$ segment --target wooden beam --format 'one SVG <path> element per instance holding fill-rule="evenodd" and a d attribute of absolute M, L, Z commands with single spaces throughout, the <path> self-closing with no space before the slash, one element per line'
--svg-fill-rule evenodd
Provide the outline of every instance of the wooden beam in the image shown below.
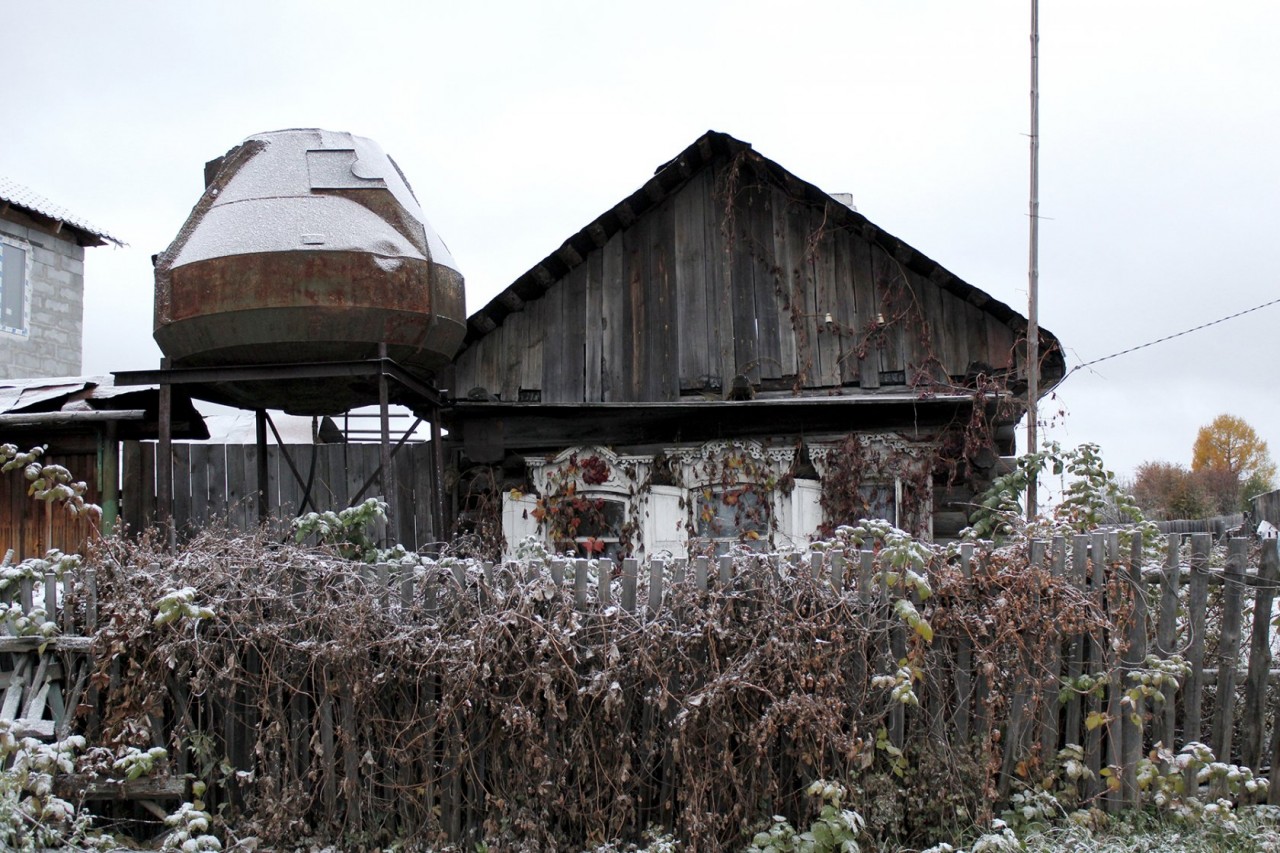
<path fill-rule="evenodd" d="M 624 228 L 628 227 L 635 222 L 636 216 L 631 206 L 628 202 L 622 202 L 616 208 L 620 223 Z"/>
<path fill-rule="evenodd" d="M 561 260 L 570 268 L 576 267 L 582 263 L 583 259 L 581 254 L 574 248 L 570 242 L 566 241 L 556 253 L 557 257 Z"/>
<path fill-rule="evenodd" d="M 588 226 L 586 230 L 596 248 L 601 248 L 608 242 L 608 235 L 602 225 L 598 222 L 594 222 Z"/>
<path fill-rule="evenodd" d="M 0 415 L 0 426 L 15 427 L 31 425 L 56 425 L 117 422 L 122 421 L 140 421 L 145 419 L 145 410 L 84 411 L 21 413 Z"/>

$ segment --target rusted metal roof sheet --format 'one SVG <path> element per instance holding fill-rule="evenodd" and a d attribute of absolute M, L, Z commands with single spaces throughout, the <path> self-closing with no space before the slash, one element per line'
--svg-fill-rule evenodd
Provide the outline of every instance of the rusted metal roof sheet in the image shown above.
<path fill-rule="evenodd" d="M 7 204 L 55 221 L 73 229 L 83 235 L 82 245 L 103 245 L 108 242 L 123 247 L 125 243 L 105 230 L 88 222 L 23 185 L 5 176 L 0 176 L 0 203 Z"/>
<path fill-rule="evenodd" d="M 113 419 L 107 413 L 128 413 L 127 420 L 138 422 L 128 427 L 122 438 L 155 438 L 159 386 L 116 386 L 112 376 L 87 376 L 0 380 L 0 417 L 7 426 L 19 425 L 24 415 L 30 417 L 33 425 L 41 418 L 55 413 L 72 414 L 88 422 L 93 420 L 95 412 L 103 420 Z M 203 418 L 185 393 L 174 391 L 174 438 L 207 439 L 209 434 Z"/>

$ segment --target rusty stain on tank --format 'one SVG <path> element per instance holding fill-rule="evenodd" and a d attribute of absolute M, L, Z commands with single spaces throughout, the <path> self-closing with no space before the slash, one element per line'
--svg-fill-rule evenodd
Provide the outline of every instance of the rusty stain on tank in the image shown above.
<path fill-rule="evenodd" d="M 154 337 L 175 368 L 327 362 L 374 358 L 384 342 L 391 358 L 427 381 L 454 356 L 465 334 L 464 283 L 447 248 L 428 223 L 402 172 L 374 141 L 348 134 L 311 128 L 256 134 L 206 166 L 206 190 L 171 245 L 156 260 Z M 308 413 L 332 413 L 371 401 L 368 383 L 343 386 L 284 383 L 229 388 L 229 396 L 239 404 Z"/>

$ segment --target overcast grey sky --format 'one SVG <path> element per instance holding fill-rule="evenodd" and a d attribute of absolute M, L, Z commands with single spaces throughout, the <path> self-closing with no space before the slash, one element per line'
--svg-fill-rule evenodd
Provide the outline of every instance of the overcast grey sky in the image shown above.
<path fill-rule="evenodd" d="M 167 246 L 202 191 L 202 164 L 256 131 L 314 125 L 373 137 L 398 161 L 463 271 L 473 311 L 709 128 L 728 132 L 828 192 L 852 192 L 860 212 L 974 285 L 1026 312 L 1029 1 L 894 0 L 826 2 L 465 3 L 461 2 L 9 2 L 5 5 L 6 129 L 0 148 L 0 171 L 123 238 L 129 248 L 88 251 L 84 368 L 89 373 L 153 367 L 151 255 Z M 1041 322 L 1066 345 L 1069 366 L 1267 301 L 1277 295 L 1280 168 L 1280 3 L 1129 0 L 1041 0 Z M 1273 379 L 1279 306 L 1073 374 L 1045 409 L 1055 419 L 1047 435 L 1069 445 L 1094 440 L 1121 475 L 1147 458 L 1188 462 L 1196 430 L 1222 411 L 1242 416 L 1280 453 L 1280 399 Z"/>

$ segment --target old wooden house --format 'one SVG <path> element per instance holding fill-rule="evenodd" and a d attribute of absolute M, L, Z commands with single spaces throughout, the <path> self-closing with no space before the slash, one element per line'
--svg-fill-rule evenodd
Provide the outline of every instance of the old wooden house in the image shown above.
<path fill-rule="evenodd" d="M 963 526 L 972 496 L 1014 446 L 1014 426 L 1026 409 L 1026 318 L 877 226 L 846 204 L 726 134 L 710 131 L 661 167 L 641 188 L 587 225 L 469 318 L 465 345 L 455 361 L 448 426 L 457 445 L 457 511 L 461 520 L 494 519 L 499 498 L 508 548 L 527 534 L 585 553 L 722 551 L 736 544 L 774 547 L 805 544 L 817 531 L 864 517 L 882 518 L 922 535 L 951 537 Z M 1064 360 L 1055 336 L 1041 330 L 1041 392 L 1047 393 L 1064 374 Z"/>

